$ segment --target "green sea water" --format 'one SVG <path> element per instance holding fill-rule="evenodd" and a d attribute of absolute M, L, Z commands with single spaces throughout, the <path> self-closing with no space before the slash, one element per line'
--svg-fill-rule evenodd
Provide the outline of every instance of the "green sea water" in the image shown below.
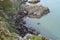
<path fill-rule="evenodd" d="M 45 6 L 48 6 L 50 10 L 50 13 L 45 16 L 43 16 L 43 17 L 39 19 L 35 19 L 29 18 L 27 16 L 26 20 L 27 24 L 25 25 L 27 25 L 34 28 L 40 32 L 42 36 L 48 37 L 49 38 L 53 40 L 60 40 L 60 0 L 40 0 L 42 1 L 38 4 L 41 4 Z M 37 25 L 37 23 L 40 23 L 40 25 Z"/>

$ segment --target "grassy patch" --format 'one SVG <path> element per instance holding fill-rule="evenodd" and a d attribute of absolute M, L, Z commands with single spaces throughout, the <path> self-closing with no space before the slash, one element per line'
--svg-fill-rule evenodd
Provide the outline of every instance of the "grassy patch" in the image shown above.
<path fill-rule="evenodd" d="M 33 40 L 42 40 L 42 37 L 38 36 L 33 36 L 35 35 L 32 36 L 28 39 Z"/>
<path fill-rule="evenodd" d="M 0 17 L 0 20 L 4 23 L 1 25 L 3 25 L 7 28 L 11 35 L 11 36 L 6 35 L 5 32 L 6 31 L 3 31 L 1 27 L 5 28 L 2 26 L 0 26 L 0 40 L 13 40 L 18 39 L 15 32 L 14 31 L 14 30 L 11 26 L 4 18 Z"/>
<path fill-rule="evenodd" d="M 8 22 L 7 20 L 4 19 L 6 18 L 0 17 L 0 20 L 3 21 L 3 22 L 6 27 L 6 29 L 7 27 L 10 32 L 14 32 L 15 29 L 13 28 L 12 27 Z"/>

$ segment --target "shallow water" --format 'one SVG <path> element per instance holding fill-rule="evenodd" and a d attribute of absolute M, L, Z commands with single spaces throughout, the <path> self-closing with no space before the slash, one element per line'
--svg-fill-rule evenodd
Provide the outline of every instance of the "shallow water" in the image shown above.
<path fill-rule="evenodd" d="M 42 35 L 52 39 L 55 40 L 60 40 L 60 0 L 40 0 L 42 1 L 38 4 L 41 4 L 45 6 L 48 6 L 50 10 L 50 13 L 48 15 L 41 17 L 43 18 L 37 19 L 32 19 L 27 17 L 26 20 L 28 24 L 26 25 L 33 26 L 33 28 L 37 29 Z M 37 25 L 37 23 L 40 23 L 40 25 Z"/>

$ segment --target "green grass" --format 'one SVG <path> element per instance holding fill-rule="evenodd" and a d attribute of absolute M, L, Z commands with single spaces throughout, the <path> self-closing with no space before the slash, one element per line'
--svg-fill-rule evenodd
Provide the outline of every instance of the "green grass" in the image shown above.
<path fill-rule="evenodd" d="M 6 36 L 2 30 L 1 29 L 1 25 L 0 28 L 0 40 L 15 40 L 16 36 L 16 33 L 15 33 L 13 28 L 11 26 L 7 21 L 8 20 L 6 20 L 2 17 L 0 17 L 0 19 L 4 24 L 6 28 L 10 31 L 11 35 L 12 36 Z M 2 32 L 1 33 L 1 31 L 2 31 Z"/>
<path fill-rule="evenodd" d="M 13 28 L 12 27 L 5 18 L 1 17 L 0 18 L 3 22 L 6 27 L 6 29 L 7 27 L 10 32 L 14 32 L 16 30 Z"/>
<path fill-rule="evenodd" d="M 32 36 L 28 39 L 33 40 L 42 40 L 42 37 L 33 35 L 34 36 Z"/>

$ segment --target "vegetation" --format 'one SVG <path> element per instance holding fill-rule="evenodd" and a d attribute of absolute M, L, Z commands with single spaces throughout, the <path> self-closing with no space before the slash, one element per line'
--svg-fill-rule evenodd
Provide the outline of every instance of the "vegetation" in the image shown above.
<path fill-rule="evenodd" d="M 8 22 L 4 19 L 5 18 L 0 17 L 0 40 L 15 40 L 16 36 L 17 37 L 15 33 Z M 1 24 L 1 22 L 2 22 L 2 23 Z"/>
<path fill-rule="evenodd" d="M 13 3 L 9 0 L 2 0 L 4 1 L 0 0 L 0 40 L 15 40 L 17 36 L 16 35 L 14 31 L 15 29 L 12 28 L 12 27 L 6 19 L 10 17 L 7 15 L 15 10 L 14 6 L 13 8 Z M 1 24 L 1 22 L 2 22 L 2 23 Z"/>
<path fill-rule="evenodd" d="M 34 40 L 49 40 L 46 38 L 41 36 L 31 35 L 33 36 L 28 36 L 27 39 Z"/>
<path fill-rule="evenodd" d="M 2 0 L 4 1 L 0 1 L 0 8 L 4 10 L 9 10 L 7 9 L 12 8 L 12 2 L 9 0 Z"/>

